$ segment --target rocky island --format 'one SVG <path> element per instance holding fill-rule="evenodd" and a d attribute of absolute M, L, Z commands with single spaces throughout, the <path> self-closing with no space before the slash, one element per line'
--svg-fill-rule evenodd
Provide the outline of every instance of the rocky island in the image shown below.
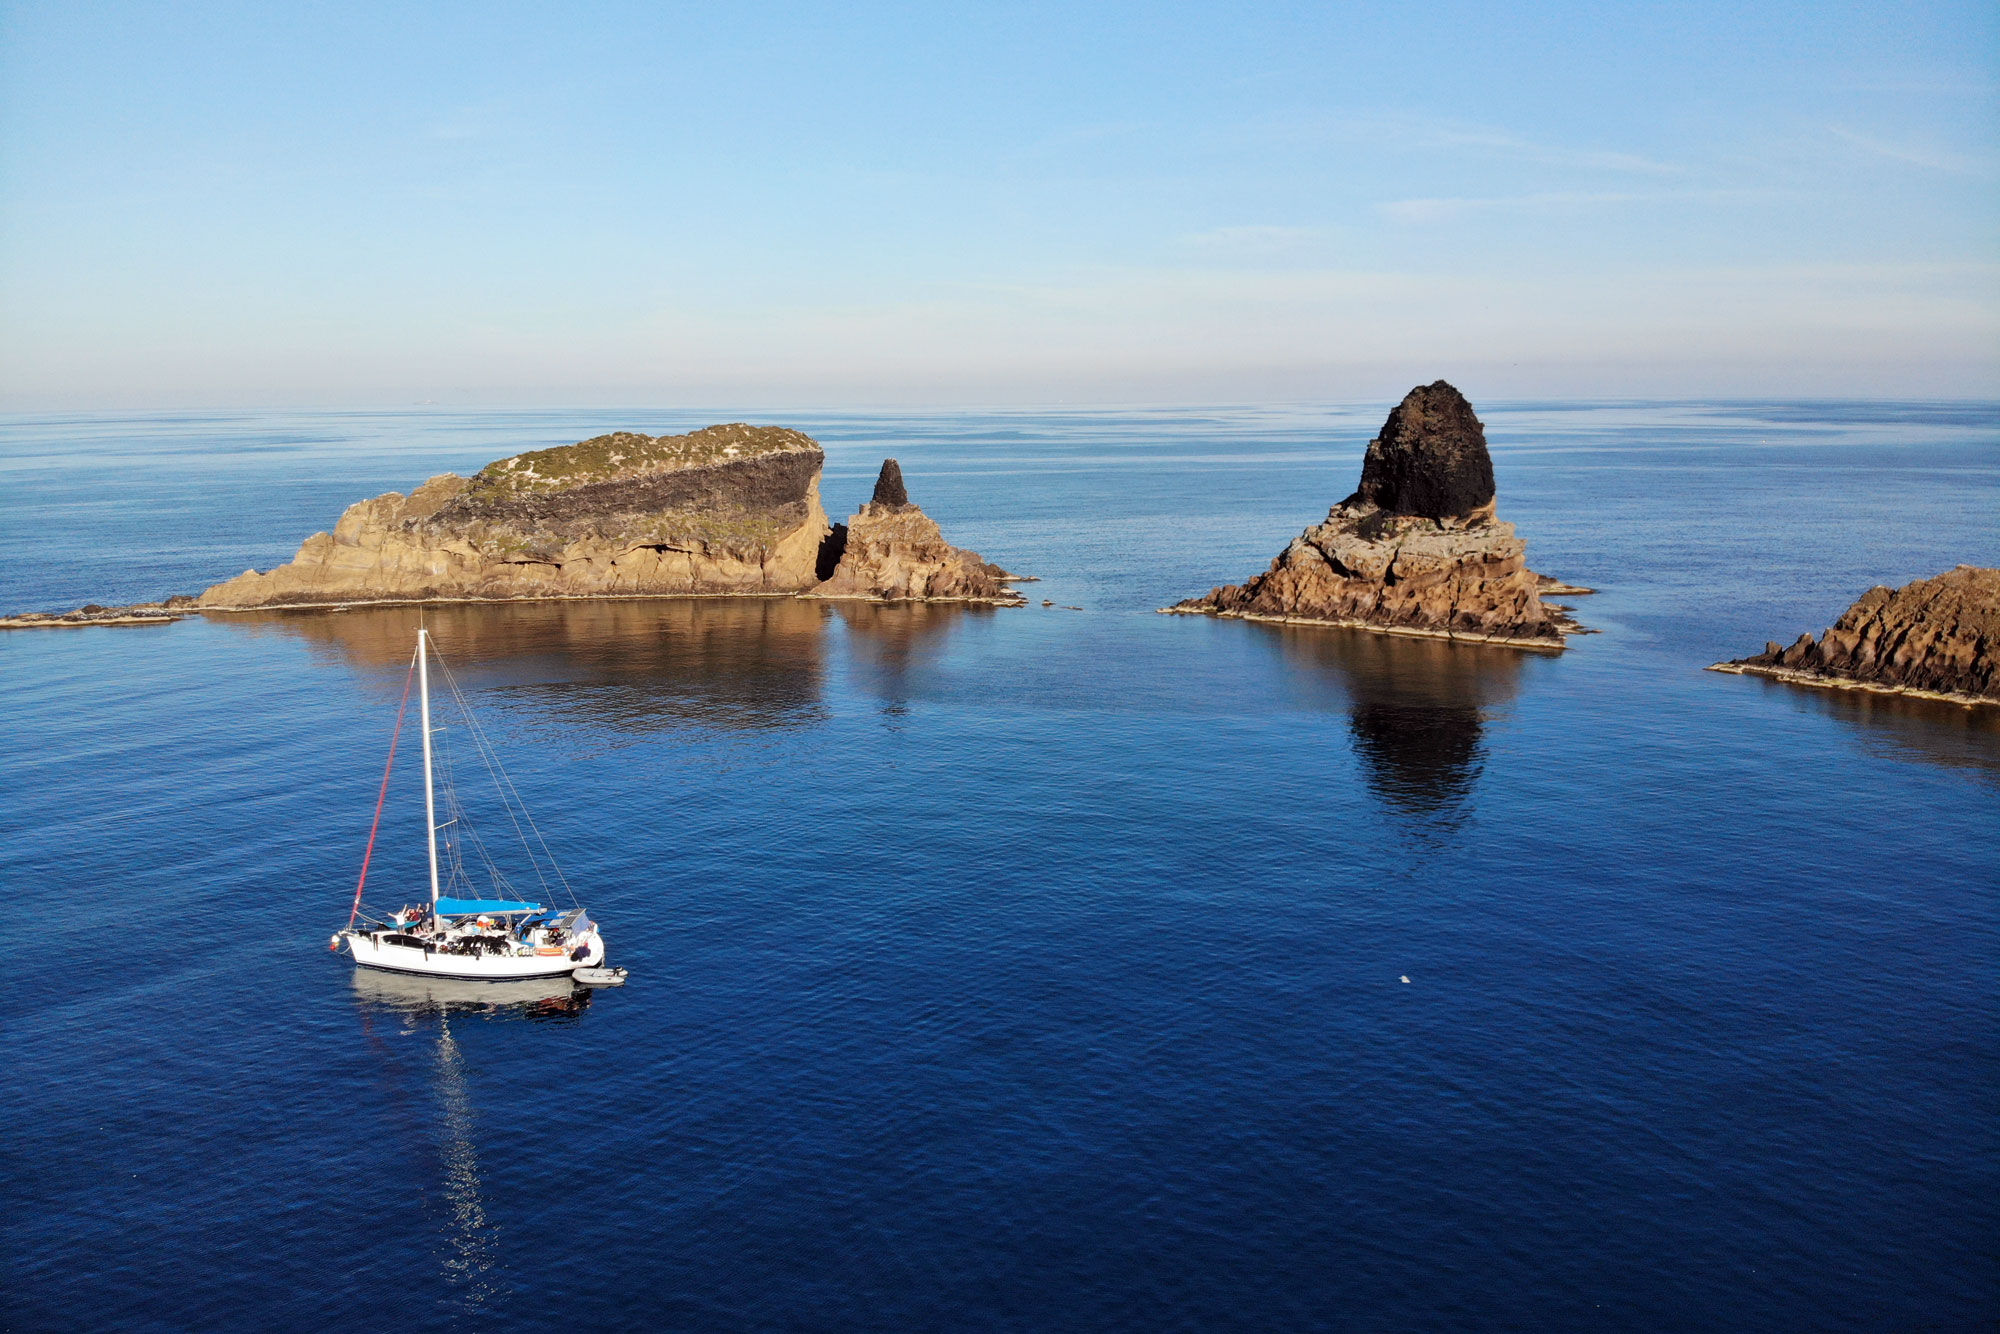
<path fill-rule="evenodd" d="M 391 493 L 351 505 L 333 529 L 307 538 L 291 562 L 267 572 L 250 571 L 208 589 L 196 601 L 203 610 L 404 601 L 717 593 L 795 593 L 817 584 L 820 547 L 831 530 L 817 491 L 824 453 L 810 437 L 789 429 L 729 424 L 671 437 L 622 432 L 499 460 L 469 478 L 444 473 L 406 495 Z"/>
<path fill-rule="evenodd" d="M 884 460 L 871 499 L 845 524 L 835 525 L 829 546 L 839 554 L 829 577 L 808 595 L 818 597 L 887 600 L 946 600 L 1024 604 L 1026 600 L 1004 583 L 1015 577 L 975 553 L 946 544 L 939 526 L 909 499 L 898 461 L 892 458 Z"/>
<path fill-rule="evenodd" d="M 1019 604 L 1005 571 L 945 542 L 938 526 L 909 501 L 895 460 L 886 461 L 873 498 L 846 526 L 829 523 L 818 492 L 825 454 L 815 440 L 793 429 L 734 423 L 674 436 L 620 432 L 498 460 L 471 476 L 437 475 L 407 495 L 390 493 L 350 505 L 332 530 L 307 537 L 291 561 L 268 571 L 248 570 L 199 594 L 132 606 L 0 618 L 0 628 L 161 624 L 185 614 L 402 602 L 467 602 L 586 597 L 773 595 Z"/>
<path fill-rule="evenodd" d="M 2000 703 L 2000 569 L 1962 565 L 1931 578 L 1917 580 L 1894 590 L 1880 586 L 1867 590 L 1819 639 L 1804 633 L 1788 648 L 1770 641 L 1760 655 L 1714 664 L 1709 670 L 1765 676 L 1805 685 L 1873 690 L 1966 703 Z"/>
<path fill-rule="evenodd" d="M 1479 640 L 1559 652 L 1576 626 L 1561 605 L 1542 602 L 1542 592 L 1588 593 L 1527 570 L 1524 544 L 1510 523 L 1498 521 L 1494 476 L 1481 422 L 1459 390 L 1443 380 L 1411 390 L 1367 447 L 1359 488 L 1332 508 L 1324 522 L 1304 530 L 1263 574 L 1162 610 L 1169 613 L 1344 626 L 1392 633 Z"/>

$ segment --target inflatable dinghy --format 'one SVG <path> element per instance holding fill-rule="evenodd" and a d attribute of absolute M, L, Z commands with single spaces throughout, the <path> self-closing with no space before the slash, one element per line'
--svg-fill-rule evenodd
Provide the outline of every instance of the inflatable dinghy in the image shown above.
<path fill-rule="evenodd" d="M 580 967 L 573 970 L 571 975 L 576 982 L 590 986 L 620 986 L 624 984 L 628 975 L 628 970 L 622 967 Z"/>

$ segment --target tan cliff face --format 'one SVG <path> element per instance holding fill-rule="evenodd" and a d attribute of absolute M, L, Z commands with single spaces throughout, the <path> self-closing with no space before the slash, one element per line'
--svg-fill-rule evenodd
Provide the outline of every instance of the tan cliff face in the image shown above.
<path fill-rule="evenodd" d="M 1893 590 L 1882 586 L 1868 590 L 1819 638 L 1803 633 L 1789 648 L 1770 641 L 1762 654 L 1714 665 L 1710 670 L 1763 675 L 1805 684 L 1846 685 L 1969 702 L 2000 702 L 2000 569 L 1964 565 Z"/>
<path fill-rule="evenodd" d="M 332 530 L 307 538 L 291 562 L 268 572 L 251 571 L 206 590 L 196 602 L 203 609 L 325 605 L 366 601 L 801 592 L 817 584 L 821 545 L 831 529 L 817 491 L 824 454 L 815 442 L 796 430 L 731 424 L 673 437 L 619 433 L 498 461 L 471 478 L 448 474 L 433 478 L 407 496 L 391 493 L 351 505 Z"/>

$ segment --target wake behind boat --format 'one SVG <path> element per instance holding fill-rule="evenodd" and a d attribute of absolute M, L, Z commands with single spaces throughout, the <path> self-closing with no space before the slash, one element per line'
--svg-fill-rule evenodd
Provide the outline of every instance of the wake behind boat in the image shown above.
<path fill-rule="evenodd" d="M 447 773 L 443 794 L 449 818 L 440 824 L 433 744 L 430 692 L 428 632 L 420 627 L 411 667 L 420 700 L 430 900 L 378 918 L 364 910 L 363 896 L 411 683 L 407 681 L 348 926 L 332 936 L 329 948 L 337 951 L 343 943 L 361 967 L 430 977 L 501 982 L 551 978 L 580 973 L 596 985 L 608 973 L 623 977 L 624 970 L 606 970 L 603 935 L 575 897 L 446 669 L 446 679 L 464 717 L 467 731 L 487 768 L 545 898 L 558 886 L 571 904 L 566 910 L 504 892 L 511 886 L 472 827 Z M 473 898 L 471 874 L 464 855 L 469 847 L 500 895 Z M 449 830 L 445 871 L 441 875 L 439 833 Z"/>

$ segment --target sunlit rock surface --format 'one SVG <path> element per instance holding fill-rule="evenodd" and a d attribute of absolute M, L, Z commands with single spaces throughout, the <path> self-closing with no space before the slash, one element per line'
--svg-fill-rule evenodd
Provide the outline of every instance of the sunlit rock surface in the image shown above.
<path fill-rule="evenodd" d="M 1325 521 L 1307 529 L 1262 574 L 1165 609 L 1172 612 L 1339 625 L 1385 631 L 1478 639 L 1560 650 L 1574 623 L 1538 594 L 1547 581 L 1526 568 L 1524 544 L 1510 524 L 1497 519 L 1493 474 L 1482 425 L 1461 393 L 1440 381 L 1411 390 L 1368 447 L 1359 488 L 1331 509 Z"/>
<path fill-rule="evenodd" d="M 840 553 L 827 578 L 812 595 L 831 598 L 1019 603 L 1025 600 L 1007 585 L 1008 573 L 972 552 L 948 544 L 938 524 L 911 503 L 896 459 L 883 462 L 872 497 L 845 525 L 837 525 L 830 545 Z"/>
<path fill-rule="evenodd" d="M 819 582 L 819 550 L 830 529 L 817 489 L 824 453 L 811 438 L 790 429 L 730 424 L 673 437 L 617 433 L 496 461 L 470 478 L 445 473 L 405 496 L 395 492 L 357 503 L 344 513 L 332 531 L 308 537 L 291 562 L 267 572 L 248 571 L 199 595 L 202 609 L 319 605 L 369 601 L 736 593 L 797 593 Z"/>
<path fill-rule="evenodd" d="M 1973 701 L 2000 702 L 2000 569 L 1964 565 L 1894 590 L 1879 586 L 1866 591 L 1820 638 L 1803 633 L 1789 648 L 1770 641 L 1759 655 L 1714 665 L 1712 670 L 1763 675 L 1808 684 L 1847 685 Z"/>

